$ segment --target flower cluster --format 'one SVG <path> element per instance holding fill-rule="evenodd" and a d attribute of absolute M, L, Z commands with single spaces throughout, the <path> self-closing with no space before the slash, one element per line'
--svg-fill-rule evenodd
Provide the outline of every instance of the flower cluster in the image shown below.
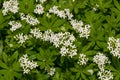
<path fill-rule="evenodd" d="M 17 29 L 18 29 L 22 26 L 20 22 L 12 21 L 11 20 L 8 24 L 12 26 L 10 29 L 12 32 L 16 30 Z"/>
<path fill-rule="evenodd" d="M 34 13 L 39 14 L 39 15 L 44 13 L 44 8 L 41 4 L 37 4 L 35 10 L 34 8 Z"/>
<path fill-rule="evenodd" d="M 35 27 L 35 28 L 30 30 L 30 33 L 37 39 L 41 39 L 42 37 L 42 32 L 40 32 L 40 29 Z"/>
<path fill-rule="evenodd" d="M 103 71 L 99 71 L 98 74 L 100 80 L 109 80 L 113 79 L 113 74 L 108 70 L 101 70 Z"/>
<path fill-rule="evenodd" d="M 13 37 L 19 42 L 17 43 L 22 45 L 25 41 L 29 39 L 28 35 L 23 35 L 23 33 L 21 33 Z"/>
<path fill-rule="evenodd" d="M 49 9 L 49 13 L 51 13 L 55 14 L 59 17 L 65 19 L 66 17 L 65 11 L 61 10 L 58 9 L 58 6 L 53 6 L 53 7 Z"/>
<path fill-rule="evenodd" d="M 20 13 L 21 20 L 26 20 L 27 23 L 33 26 L 34 26 L 40 23 L 37 18 L 35 18 L 28 14 L 28 15 L 23 14 L 25 13 Z"/>
<path fill-rule="evenodd" d="M 9 11 L 15 14 L 16 13 L 18 12 L 19 8 L 18 6 L 19 4 L 17 0 L 11 0 L 7 1 L 4 1 L 3 6 L 3 10 L 2 11 L 3 15 L 7 15 L 7 14 Z"/>
<path fill-rule="evenodd" d="M 73 18 L 73 14 L 69 12 L 71 11 L 68 9 L 60 10 L 59 11 L 58 6 L 53 6 L 53 7 L 49 9 L 49 13 L 51 13 L 55 14 L 59 17 L 64 19 L 67 18 L 68 18 L 69 21 L 75 31 L 79 33 L 80 37 L 84 37 L 88 38 L 90 35 L 90 28 L 91 26 L 87 24 L 85 26 L 82 21 L 78 21 L 71 18 Z"/>
<path fill-rule="evenodd" d="M 54 75 L 56 70 L 55 69 L 53 66 L 51 69 L 50 67 L 50 72 L 49 70 L 48 75 L 53 76 Z"/>
<path fill-rule="evenodd" d="M 36 2 L 40 1 L 42 4 L 48 0 L 36 0 Z"/>
<path fill-rule="evenodd" d="M 24 55 L 22 55 L 24 56 L 19 59 L 20 65 L 23 69 L 24 73 L 23 71 L 24 74 L 28 74 L 30 71 L 31 70 L 37 67 L 38 66 L 36 62 L 31 61 L 28 59 L 28 55 L 26 54 Z"/>
<path fill-rule="evenodd" d="M 107 48 L 110 50 L 110 54 L 111 52 L 113 56 L 120 58 L 120 38 L 115 39 L 114 37 L 109 37 L 108 44 L 107 42 L 108 46 Z"/>
<path fill-rule="evenodd" d="M 105 64 L 109 63 L 111 62 L 107 59 L 109 58 L 107 57 L 102 53 L 98 52 L 100 53 L 96 53 L 98 54 L 94 56 L 93 61 L 94 62 L 98 65 L 99 69 L 102 69 L 100 70 L 104 69 Z"/>
<path fill-rule="evenodd" d="M 94 56 L 93 61 L 94 63 L 95 61 L 96 65 L 97 63 L 100 70 L 99 72 L 98 70 L 98 73 L 99 79 L 104 80 L 109 80 L 113 79 L 113 74 L 108 70 L 106 70 L 104 69 L 105 65 L 106 64 L 111 62 L 107 59 L 109 58 L 107 57 L 102 53 L 98 53 L 98 54 Z"/>
<path fill-rule="evenodd" d="M 84 23 L 82 21 L 72 20 L 70 22 L 73 28 L 76 32 L 78 32 L 80 37 L 86 37 L 88 40 L 88 38 L 90 35 L 90 27 L 92 26 L 88 25 L 84 25 Z M 83 28 L 83 26 L 84 26 L 84 27 Z"/>
<path fill-rule="evenodd" d="M 88 61 L 88 57 L 87 59 L 85 54 L 79 54 L 79 58 L 78 63 L 80 65 L 86 65 Z"/>
<path fill-rule="evenodd" d="M 70 11 L 69 9 L 64 9 L 65 12 L 68 19 L 68 20 L 72 20 L 73 16 L 73 15 Z"/>
<path fill-rule="evenodd" d="M 40 32 L 39 28 L 33 28 L 35 29 L 31 29 L 30 33 L 37 39 L 42 39 L 44 41 L 49 41 L 50 43 L 54 43 L 53 44 L 56 48 L 60 48 L 60 52 L 61 56 L 64 56 L 68 54 L 71 58 L 72 57 L 77 54 L 77 50 L 75 45 L 73 44 L 75 40 L 75 37 L 71 34 L 69 32 L 61 33 L 63 32 L 55 33 L 51 30 L 48 30 L 44 32 L 45 33 Z"/>

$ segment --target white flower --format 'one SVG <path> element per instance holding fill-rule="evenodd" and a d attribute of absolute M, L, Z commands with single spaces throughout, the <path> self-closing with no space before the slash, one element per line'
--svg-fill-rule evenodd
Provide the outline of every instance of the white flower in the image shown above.
<path fill-rule="evenodd" d="M 23 35 L 23 33 L 21 33 L 13 37 L 18 41 L 18 43 L 22 45 L 25 41 L 29 39 L 27 35 Z"/>
<path fill-rule="evenodd" d="M 88 25 L 84 25 L 82 21 L 72 20 L 70 22 L 74 30 L 79 33 L 80 37 L 84 37 L 88 39 L 88 38 L 90 35 L 90 27 L 92 26 Z"/>
<path fill-rule="evenodd" d="M 113 79 L 113 74 L 108 70 L 101 70 L 103 71 L 99 71 L 98 74 L 100 80 L 109 80 Z"/>
<path fill-rule="evenodd" d="M 63 46 L 60 48 L 60 52 L 61 56 L 63 56 L 67 55 L 69 49 Z"/>
<path fill-rule="evenodd" d="M 28 14 L 28 15 L 23 14 L 25 13 L 20 13 L 21 20 L 26 20 L 26 22 L 33 26 L 34 26 L 40 23 L 37 18 L 35 18 Z"/>
<path fill-rule="evenodd" d="M 75 2 L 75 0 L 71 0 L 74 2 Z"/>
<path fill-rule="evenodd" d="M 59 10 L 58 11 L 58 6 L 53 6 L 53 7 L 49 9 L 49 13 L 51 13 L 58 14 Z"/>
<path fill-rule="evenodd" d="M 13 44 L 9 44 L 9 47 L 13 47 Z"/>
<path fill-rule="evenodd" d="M 39 15 L 44 13 L 44 8 L 41 4 L 37 4 L 35 10 L 34 8 L 34 13 L 39 14 Z"/>
<path fill-rule="evenodd" d="M 98 54 L 94 56 L 93 61 L 94 62 L 99 65 L 98 66 L 102 71 L 104 69 L 104 65 L 108 63 L 109 63 L 111 62 L 107 59 L 109 58 L 107 57 L 102 53 L 96 53 Z"/>
<path fill-rule="evenodd" d="M 90 27 L 92 26 L 88 25 L 85 25 L 85 27 L 82 27 L 79 33 L 81 34 L 79 34 L 81 38 L 82 37 L 85 37 L 87 40 L 90 35 Z"/>
<path fill-rule="evenodd" d="M 40 0 L 40 1 L 42 4 L 48 0 Z"/>
<path fill-rule="evenodd" d="M 53 45 L 57 48 L 60 47 L 61 43 L 60 39 L 59 34 L 51 34 L 50 42 L 54 44 Z"/>
<path fill-rule="evenodd" d="M 66 16 L 65 12 L 61 10 L 62 11 L 58 11 L 57 16 L 64 19 L 66 18 Z"/>
<path fill-rule="evenodd" d="M 82 21 L 72 20 L 70 22 L 73 27 L 73 29 L 74 29 L 78 31 L 80 30 L 78 29 L 84 26 L 84 25 Z"/>
<path fill-rule="evenodd" d="M 3 6 L 3 12 L 2 10 L 3 15 L 7 15 L 7 14 L 9 11 L 15 14 L 16 13 L 17 13 L 19 8 L 18 5 L 19 4 L 17 0 L 10 0 L 8 1 L 4 1 Z"/>
<path fill-rule="evenodd" d="M 39 28 L 33 28 L 35 29 L 31 29 L 30 32 L 36 39 L 40 38 L 41 40 L 42 36 L 42 32 L 40 32 Z"/>
<path fill-rule="evenodd" d="M 26 54 L 24 55 L 22 55 L 24 56 L 19 59 L 20 65 L 23 69 L 24 73 L 23 71 L 24 74 L 28 74 L 30 71 L 31 70 L 37 67 L 38 66 L 36 62 L 31 61 L 28 59 L 28 55 Z"/>
<path fill-rule="evenodd" d="M 90 69 L 87 71 L 92 75 L 93 75 L 93 71 L 94 70 Z"/>
<path fill-rule="evenodd" d="M 53 66 L 51 69 L 50 67 L 50 71 L 47 73 L 51 76 L 53 76 L 54 75 L 56 70 L 55 69 Z"/>
<path fill-rule="evenodd" d="M 74 43 L 75 39 L 74 35 L 69 33 L 70 32 L 61 33 L 63 32 L 55 33 L 51 30 L 50 29 L 44 32 L 45 33 L 40 32 L 39 28 L 33 28 L 35 29 L 31 29 L 30 32 L 36 39 L 40 39 L 44 41 L 48 41 L 53 44 L 56 48 L 60 48 L 60 52 L 61 56 L 66 56 L 67 55 L 71 57 L 71 58 L 76 55 L 77 55 L 77 51 L 76 46 L 72 43 Z"/>
<path fill-rule="evenodd" d="M 12 32 L 16 30 L 17 29 L 18 29 L 22 26 L 20 22 L 10 21 L 8 24 L 12 26 L 10 29 Z"/>
<path fill-rule="evenodd" d="M 109 37 L 108 44 L 107 42 L 108 46 L 107 48 L 111 51 L 109 52 L 113 54 L 113 56 L 120 58 L 120 38 L 115 39 L 114 37 Z"/>
<path fill-rule="evenodd" d="M 68 20 L 72 20 L 73 14 L 69 12 L 71 11 L 68 9 L 64 9 L 66 16 L 67 14 Z"/>
<path fill-rule="evenodd" d="M 70 57 L 72 58 L 73 56 L 77 55 L 77 51 L 76 47 L 74 48 L 70 47 L 69 53 L 68 51 Z M 73 44 L 73 46 L 74 46 L 74 45 Z"/>
<path fill-rule="evenodd" d="M 79 58 L 78 63 L 80 65 L 86 65 L 88 61 L 88 57 L 87 59 L 85 54 L 79 54 Z"/>
<path fill-rule="evenodd" d="M 51 32 L 53 31 L 49 29 L 50 30 L 45 31 L 42 38 L 44 41 L 50 41 L 51 39 L 51 35 L 55 33 Z"/>
<path fill-rule="evenodd" d="M 45 15 L 49 18 L 51 18 L 51 15 L 48 13 Z"/>

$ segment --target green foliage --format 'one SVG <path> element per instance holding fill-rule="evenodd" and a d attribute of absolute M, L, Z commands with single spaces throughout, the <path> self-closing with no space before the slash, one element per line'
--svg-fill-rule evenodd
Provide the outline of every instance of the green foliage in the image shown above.
<path fill-rule="evenodd" d="M 110 59 L 111 63 L 106 65 L 105 68 L 106 69 L 111 71 L 113 75 L 114 79 L 112 80 L 120 80 L 120 59 L 117 58 L 110 54 L 110 52 L 107 47 L 108 38 L 111 37 L 120 38 L 120 1 L 118 0 L 48 0 L 42 4 L 42 3 L 38 0 L 38 2 L 35 2 L 35 0 L 18 0 L 19 4 L 19 8 L 18 12 L 14 14 L 10 12 L 9 11 L 7 15 L 3 16 L 3 5 L 4 1 L 9 1 L 7 0 L 0 0 L 0 80 L 98 80 L 98 77 L 97 73 L 99 70 L 97 65 L 93 62 L 93 58 L 96 54 L 97 52 L 101 52 L 105 54 Z M 31 37 L 30 33 L 30 29 L 33 29 L 34 27 L 38 27 L 43 34 L 46 30 L 47 30 L 51 29 L 54 33 L 63 32 L 69 32 L 75 36 L 75 41 L 74 43 L 77 49 L 77 55 L 71 58 L 68 56 L 61 56 L 60 53 L 60 48 L 56 48 L 52 43 L 48 41 L 44 41 L 41 39 L 31 38 L 28 40 L 22 45 L 18 44 L 16 40 L 15 42 L 14 36 L 17 34 L 22 33 L 28 35 Z M 90 35 L 88 39 L 84 38 L 80 38 L 78 34 L 72 27 L 69 21 L 70 20 L 60 18 L 56 15 L 48 12 L 49 9 L 55 5 L 58 6 L 59 10 L 63 10 L 67 8 L 70 9 L 71 13 L 74 15 L 73 19 L 80 20 L 81 20 L 86 24 L 90 24 L 91 26 L 90 31 Z M 28 54 L 31 61 L 34 60 L 37 62 L 38 66 L 36 69 L 31 70 L 29 74 L 24 74 L 19 62 L 20 57 L 25 54 Z M 40 20 L 40 24 L 33 26 L 32 26 L 25 21 L 20 19 L 20 13 L 25 13 L 25 15 L 29 14 L 34 17 L 38 19 L 39 22 Z M 22 26 L 21 28 L 13 32 L 10 31 L 10 27 L 11 27 L 8 23 L 13 20 L 16 21 L 21 22 Z M 88 63 L 85 65 L 79 65 L 77 62 L 79 58 L 79 56 L 80 52 L 86 55 L 89 59 Z M 37 4 L 41 4 L 44 6 L 44 14 L 39 15 L 34 13 L 34 9 Z M 51 76 L 47 73 L 49 72 L 51 67 L 55 67 L 56 70 L 54 75 L 52 76 Z M 92 69 L 94 74 L 91 74 L 87 71 Z M 97 4 L 98 6 L 95 5 Z"/>

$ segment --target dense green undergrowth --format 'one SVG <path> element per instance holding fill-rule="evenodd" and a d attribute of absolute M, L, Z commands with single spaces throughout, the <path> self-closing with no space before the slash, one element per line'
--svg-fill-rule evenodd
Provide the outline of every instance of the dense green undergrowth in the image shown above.
<path fill-rule="evenodd" d="M 120 23 L 120 0 L 0 0 L 0 80 L 120 80 Z"/>

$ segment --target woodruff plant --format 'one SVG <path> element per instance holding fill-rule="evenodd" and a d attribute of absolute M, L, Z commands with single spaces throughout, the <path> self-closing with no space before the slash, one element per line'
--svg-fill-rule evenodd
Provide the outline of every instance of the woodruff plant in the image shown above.
<path fill-rule="evenodd" d="M 0 80 L 120 80 L 120 59 L 119 61 L 120 55 L 120 28 L 119 30 L 120 24 L 120 2 L 117 0 L 0 0 Z"/>

